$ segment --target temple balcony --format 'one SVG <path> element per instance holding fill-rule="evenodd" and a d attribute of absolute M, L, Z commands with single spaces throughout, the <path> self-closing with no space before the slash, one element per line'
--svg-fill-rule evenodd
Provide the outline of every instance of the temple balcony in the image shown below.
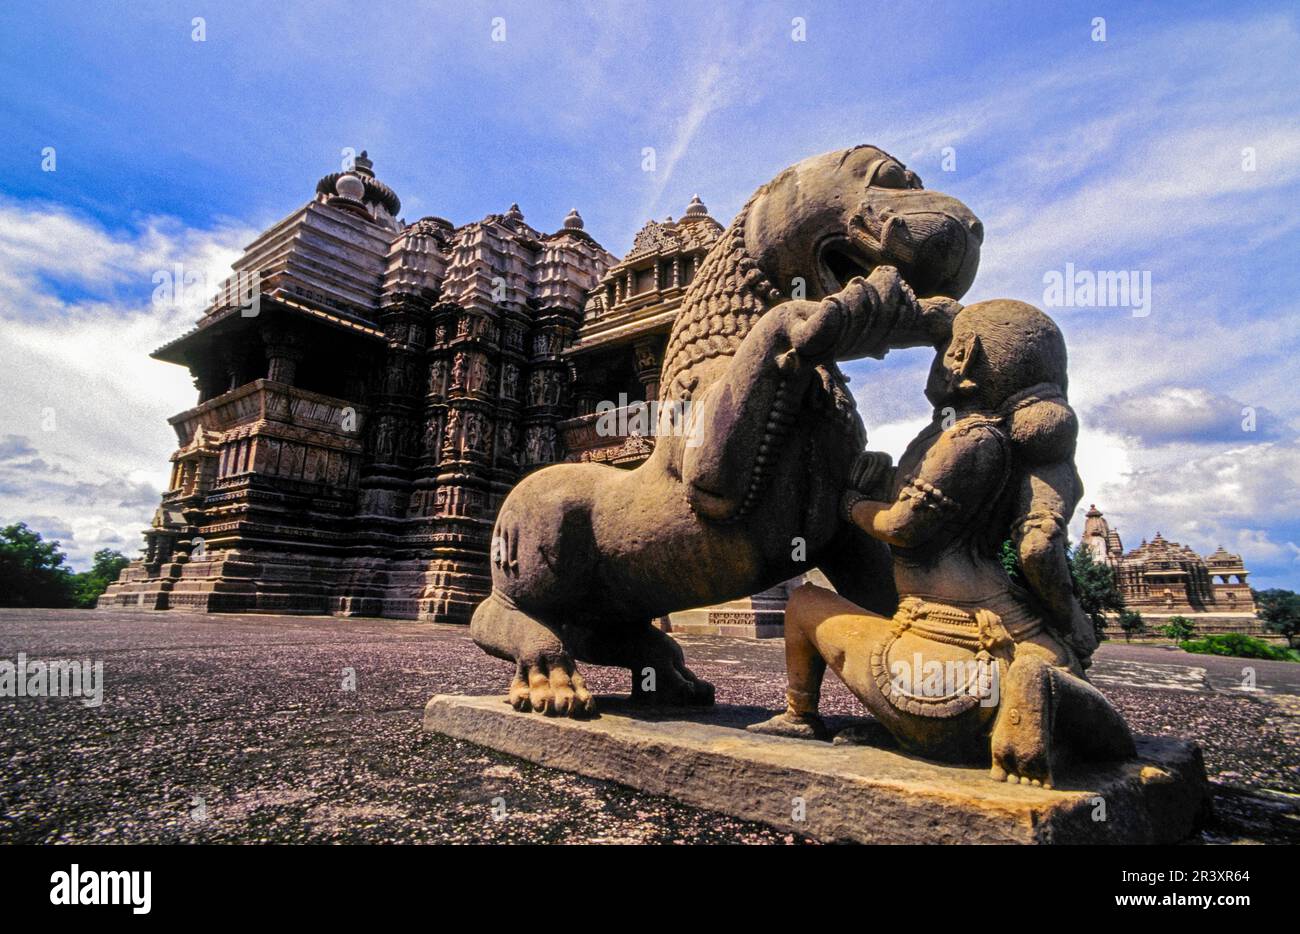
<path fill-rule="evenodd" d="M 567 461 L 604 463 L 633 468 L 647 459 L 654 448 L 655 441 L 652 428 L 641 427 L 649 424 L 648 416 L 640 413 L 645 410 L 645 403 L 633 403 L 607 412 L 587 414 L 560 422 L 558 426 Z"/>
<path fill-rule="evenodd" d="M 266 379 L 256 379 L 169 418 L 182 447 L 192 444 L 200 426 L 206 431 L 226 431 L 259 421 L 275 421 L 355 438 L 359 436 L 363 407 L 349 401 Z"/>
<path fill-rule="evenodd" d="M 352 402 L 260 378 L 169 418 L 181 445 L 173 455 L 173 474 L 163 502 L 172 506 L 246 485 L 259 477 L 288 492 L 308 493 L 333 499 L 349 495 L 356 488 L 363 449 L 362 433 L 367 409 Z"/>

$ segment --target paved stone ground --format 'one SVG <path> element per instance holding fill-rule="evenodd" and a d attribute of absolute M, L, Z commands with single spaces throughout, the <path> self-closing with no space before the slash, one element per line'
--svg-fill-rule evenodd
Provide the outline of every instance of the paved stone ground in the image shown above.
<path fill-rule="evenodd" d="M 104 662 L 105 703 L 94 709 L 68 698 L 0 698 L 0 842 L 803 842 L 797 837 L 617 786 L 541 768 L 467 743 L 420 732 L 420 714 L 431 693 L 503 693 L 510 667 L 479 652 L 464 628 L 385 620 L 128 612 L 0 610 L 0 659 L 90 659 Z M 1096 680 L 1138 731 L 1186 737 L 1201 742 L 1216 789 L 1217 819 L 1204 833 L 1205 842 L 1300 842 L 1300 772 L 1296 726 L 1300 703 L 1300 665 L 1188 655 L 1177 650 L 1106 644 L 1097 657 Z M 693 669 L 717 685 L 719 702 L 777 707 L 781 701 L 783 661 L 780 641 L 682 636 Z M 625 693 L 631 684 L 625 670 L 586 668 L 596 692 Z M 842 686 L 828 682 L 827 712 L 860 714 L 860 707 Z M 342 691 L 345 667 L 356 671 L 356 691 Z M 1255 668 L 1255 690 L 1242 689 L 1245 666 Z M 502 799 L 506 817 L 494 819 L 493 799 Z"/>

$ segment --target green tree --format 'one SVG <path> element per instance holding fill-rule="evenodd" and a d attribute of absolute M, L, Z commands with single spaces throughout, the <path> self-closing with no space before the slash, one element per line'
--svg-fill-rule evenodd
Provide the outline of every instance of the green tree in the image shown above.
<path fill-rule="evenodd" d="M 121 571 L 131 561 L 127 556 L 115 550 L 105 548 L 95 552 L 91 570 L 74 575 L 74 602 L 77 607 L 92 608 L 99 597 L 117 578 Z"/>
<path fill-rule="evenodd" d="M 1193 622 L 1186 617 L 1178 615 L 1170 618 L 1165 626 L 1161 627 L 1162 633 L 1175 641 L 1180 642 L 1189 640 L 1194 633 L 1195 627 Z"/>
<path fill-rule="evenodd" d="M 1131 642 L 1131 638 L 1135 635 L 1139 635 L 1146 630 L 1145 621 L 1137 611 L 1122 609 L 1118 615 L 1118 623 L 1125 635 L 1126 642 Z"/>
<path fill-rule="evenodd" d="M 1292 591 L 1283 589 L 1268 589 L 1260 591 L 1252 591 L 1257 607 L 1257 618 L 1264 622 L 1267 629 L 1285 636 L 1289 646 L 1295 647 L 1295 639 L 1300 628 L 1300 595 Z"/>
<path fill-rule="evenodd" d="M 1106 639 L 1105 627 L 1107 623 L 1105 612 L 1110 611 L 1118 613 L 1127 608 L 1118 589 L 1115 571 L 1108 565 L 1095 561 L 1090 550 L 1086 545 L 1080 544 L 1073 549 L 1070 560 L 1070 564 L 1076 597 L 1082 609 L 1091 618 L 1098 640 Z"/>
<path fill-rule="evenodd" d="M 73 604 L 73 574 L 64 564 L 66 559 L 57 540 L 45 542 L 39 533 L 20 522 L 0 528 L 0 606 L 21 607 L 67 607 Z"/>
<path fill-rule="evenodd" d="M 999 555 L 999 561 L 1010 579 L 1018 585 L 1023 586 L 1023 582 L 1018 557 L 1014 543 L 1010 539 L 1003 541 Z"/>

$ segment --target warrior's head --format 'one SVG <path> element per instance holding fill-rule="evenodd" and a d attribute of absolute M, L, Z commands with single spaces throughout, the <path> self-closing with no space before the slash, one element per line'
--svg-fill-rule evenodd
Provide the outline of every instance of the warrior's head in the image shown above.
<path fill-rule="evenodd" d="M 926 388 L 926 397 L 937 407 L 995 409 L 1013 394 L 1039 384 L 1052 384 L 1064 392 L 1067 386 L 1065 341 L 1059 329 L 1049 316 L 1033 306 L 1015 300 L 994 300 L 966 306 L 953 319 L 951 340 L 940 348 L 932 365 Z"/>

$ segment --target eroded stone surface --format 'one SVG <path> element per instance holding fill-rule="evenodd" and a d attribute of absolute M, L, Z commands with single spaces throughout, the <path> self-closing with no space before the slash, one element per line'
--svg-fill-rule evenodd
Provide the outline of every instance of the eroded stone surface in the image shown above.
<path fill-rule="evenodd" d="M 623 784 L 651 793 L 671 794 L 688 803 L 832 842 L 895 843 L 1173 843 L 1191 835 L 1209 797 L 1199 748 L 1185 741 L 1140 736 L 1136 760 L 1106 768 L 1082 768 L 1065 774 L 1053 790 L 990 781 L 986 768 L 944 766 L 873 746 L 842 745 L 753 734 L 744 729 L 771 714 L 761 708 L 720 706 L 707 711 L 679 710 L 650 714 L 620 698 L 600 697 L 601 716 L 590 721 L 538 717 L 514 711 L 501 697 L 434 696 L 425 708 L 424 730 L 464 739 L 541 764 Z M 834 730 L 856 723 L 848 718 L 831 718 Z"/>
<path fill-rule="evenodd" d="M 586 716 L 594 706 L 575 661 L 654 672 L 654 685 L 633 689 L 647 703 L 707 704 L 714 691 L 687 667 L 679 649 L 651 625 L 665 614 L 751 595 L 818 567 L 842 594 L 873 610 L 892 611 L 896 599 L 884 543 L 844 521 L 839 504 L 866 436 L 838 362 L 936 341 L 975 274 L 983 232 L 977 217 L 957 199 L 923 187 L 914 173 L 877 147 L 857 146 L 804 159 L 759 188 L 705 256 L 674 320 L 659 381 L 658 438 L 650 458 L 630 473 L 591 463 L 554 465 L 525 477 L 505 499 L 493 528 L 492 594 L 476 608 L 470 631 L 483 650 L 518 666 L 509 694 L 516 707 Z"/>

